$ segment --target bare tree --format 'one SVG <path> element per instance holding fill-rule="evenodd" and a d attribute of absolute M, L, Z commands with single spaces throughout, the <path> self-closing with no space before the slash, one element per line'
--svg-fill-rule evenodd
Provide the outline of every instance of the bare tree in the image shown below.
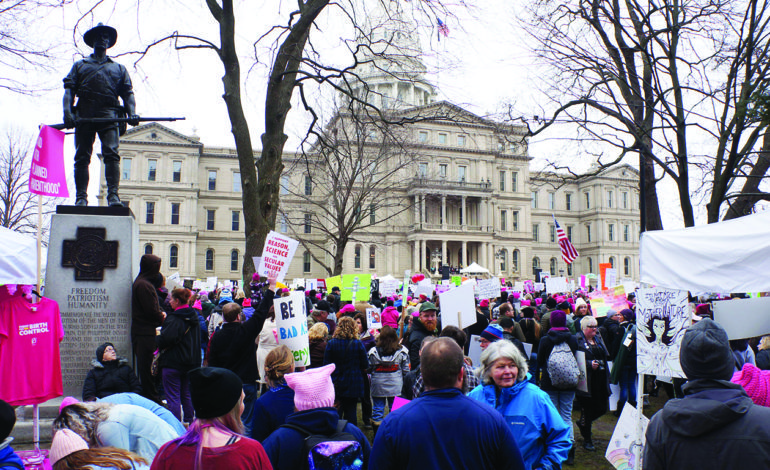
<path fill-rule="evenodd" d="M 279 179 L 284 168 L 283 153 L 286 142 L 285 123 L 291 109 L 295 89 L 299 89 L 299 98 L 305 111 L 312 117 L 307 135 L 322 134 L 312 100 L 308 99 L 308 90 L 314 87 L 328 87 L 357 101 L 376 115 L 383 116 L 377 106 L 356 96 L 355 91 L 360 82 L 357 67 L 364 63 L 390 73 L 388 69 L 366 52 L 385 59 L 384 63 L 392 63 L 393 47 L 385 53 L 372 45 L 388 43 L 387 37 L 375 42 L 371 40 L 371 30 L 364 26 L 369 15 L 357 0 L 334 2 L 327 0 L 297 0 L 295 9 L 288 14 L 284 24 L 275 26 L 254 40 L 256 45 L 270 42 L 273 46 L 265 102 L 264 130 L 261 136 L 262 150 L 258 157 L 254 153 L 248 123 L 244 115 L 241 94 L 241 74 L 240 61 L 236 48 L 236 14 L 232 0 L 205 0 L 208 11 L 219 26 L 219 39 L 208 39 L 195 35 L 175 32 L 150 44 L 141 54 L 146 54 L 153 46 L 171 40 L 178 50 L 201 49 L 215 51 L 224 68 L 224 97 L 240 167 L 246 246 L 243 267 L 244 279 L 250 279 L 255 269 L 251 257 L 260 255 L 267 233 L 274 228 L 279 207 Z M 311 34 L 325 34 L 315 25 L 320 15 L 328 10 L 328 15 L 333 15 L 355 32 L 355 37 L 342 39 L 349 52 L 347 63 L 332 65 L 325 62 L 311 40 Z M 410 20 L 431 26 L 437 16 L 445 17 L 450 14 L 440 1 L 403 3 L 409 7 Z M 377 6 L 387 13 L 403 16 L 402 3 L 387 0 L 376 0 Z M 397 57 L 404 56 L 396 52 Z"/>
<path fill-rule="evenodd" d="M 23 136 L 20 132 L 7 130 L 0 143 L 0 226 L 25 234 L 36 234 L 38 225 L 38 196 L 28 191 L 31 159 L 31 153 L 34 148 L 34 139 L 28 136 Z M 57 200 L 46 198 L 43 204 L 44 221 L 42 226 L 44 239 L 47 239 L 49 216 L 55 206 Z"/>
<path fill-rule="evenodd" d="M 601 168 L 617 163 L 630 153 L 639 154 L 642 169 L 648 229 L 662 229 L 655 185 L 657 178 L 669 177 L 676 183 L 685 226 L 695 225 L 692 199 L 699 192 L 708 193 L 708 222 L 718 221 L 728 190 L 749 162 L 766 123 L 756 120 L 750 111 L 752 101 L 770 78 L 768 40 L 770 12 L 764 1 L 748 0 L 638 2 L 634 0 L 576 0 L 557 3 L 535 0 L 527 25 L 536 43 L 536 52 L 554 72 L 550 95 L 555 99 L 544 125 L 537 125 L 531 132 L 536 135 L 564 120 L 579 125 L 582 137 L 618 148 L 616 157 L 602 163 Z"/>
<path fill-rule="evenodd" d="M 409 171 L 413 171 L 417 156 L 409 126 L 398 126 L 356 114 L 362 107 L 351 101 L 351 109 L 336 114 L 321 137 L 310 151 L 294 161 L 287 169 L 286 174 L 301 175 L 303 179 L 298 186 L 281 187 L 283 193 L 280 214 L 289 231 L 327 272 L 331 276 L 342 274 L 344 250 L 350 242 L 362 241 L 361 237 L 383 231 L 387 224 L 400 216 L 412 206 L 406 192 L 409 181 Z"/>

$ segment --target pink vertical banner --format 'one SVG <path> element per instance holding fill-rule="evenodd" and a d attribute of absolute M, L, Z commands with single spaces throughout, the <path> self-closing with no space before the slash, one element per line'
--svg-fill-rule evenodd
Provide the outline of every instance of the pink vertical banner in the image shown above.
<path fill-rule="evenodd" d="M 581 288 L 586 288 L 586 277 L 585 275 L 581 275 L 580 278 L 580 284 Z"/>
<path fill-rule="evenodd" d="M 64 132 L 43 125 L 36 143 L 30 171 L 29 191 L 35 194 L 58 197 L 69 197 L 63 158 Z"/>

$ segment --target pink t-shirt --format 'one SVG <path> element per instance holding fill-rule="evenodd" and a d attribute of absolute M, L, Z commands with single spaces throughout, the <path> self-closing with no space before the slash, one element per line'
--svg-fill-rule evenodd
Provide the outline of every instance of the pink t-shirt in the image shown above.
<path fill-rule="evenodd" d="M 58 303 L 50 299 L 44 298 L 37 304 L 32 304 L 20 296 L 0 303 L 0 369 L 2 376 L 0 383 L 0 398 L 14 406 L 21 405 L 39 404 L 63 394 L 63 387 L 59 343 L 65 338 Z"/>

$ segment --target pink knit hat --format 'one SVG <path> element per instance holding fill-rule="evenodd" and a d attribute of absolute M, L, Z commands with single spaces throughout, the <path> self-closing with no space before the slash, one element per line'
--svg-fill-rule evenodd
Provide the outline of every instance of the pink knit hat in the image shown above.
<path fill-rule="evenodd" d="M 334 406 L 335 396 L 334 386 L 331 379 L 331 375 L 335 369 L 335 364 L 332 363 L 322 367 L 310 369 L 303 372 L 298 372 L 287 374 L 285 379 L 290 388 L 295 391 L 294 404 L 298 411 L 302 411 L 311 409 Z"/>
<path fill-rule="evenodd" d="M 60 415 L 64 408 L 73 404 L 79 403 L 79 399 L 78 401 L 75 397 L 69 396 L 64 398 L 60 406 L 59 411 Z"/>
<path fill-rule="evenodd" d="M 770 407 L 770 371 L 761 370 L 751 363 L 745 363 L 741 371 L 735 372 L 731 380 L 731 382 L 741 385 L 754 403 L 761 406 Z"/>
<path fill-rule="evenodd" d="M 521 301 L 521 306 L 530 306 L 531 304 L 531 300 L 528 300 L 526 299 Z"/>
<path fill-rule="evenodd" d="M 55 465 L 57 462 L 75 452 L 89 449 L 88 444 L 76 433 L 68 429 L 61 429 L 54 435 L 49 455 L 51 465 Z"/>
<path fill-rule="evenodd" d="M 542 299 L 540 298 L 536 298 L 535 301 L 536 305 L 539 306 L 542 304 Z"/>
<path fill-rule="evenodd" d="M 348 313 L 351 313 L 356 311 L 355 306 L 351 304 L 347 304 L 342 307 L 338 313 L 341 315 Z"/>

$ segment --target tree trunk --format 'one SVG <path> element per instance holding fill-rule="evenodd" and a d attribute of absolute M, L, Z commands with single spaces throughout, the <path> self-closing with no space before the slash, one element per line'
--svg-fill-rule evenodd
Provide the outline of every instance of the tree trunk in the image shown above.
<path fill-rule="evenodd" d="M 736 199 L 734 203 L 730 205 L 725 215 L 723 220 L 728 220 L 740 217 L 749 214 L 755 203 L 761 199 L 759 186 L 770 167 L 770 127 L 764 131 L 762 148 L 759 153 L 758 158 L 744 184 L 740 194 Z M 709 223 L 712 223 L 712 211 L 716 216 L 716 222 L 718 219 L 719 211 L 719 207 L 713 208 L 709 204 Z"/>
<path fill-rule="evenodd" d="M 655 165 L 653 161 L 650 157 L 644 157 L 643 161 L 645 166 L 644 179 L 640 183 L 643 187 L 645 202 L 645 212 L 643 216 L 645 217 L 645 230 L 663 230 L 656 188 L 655 174 L 654 173 Z"/>

